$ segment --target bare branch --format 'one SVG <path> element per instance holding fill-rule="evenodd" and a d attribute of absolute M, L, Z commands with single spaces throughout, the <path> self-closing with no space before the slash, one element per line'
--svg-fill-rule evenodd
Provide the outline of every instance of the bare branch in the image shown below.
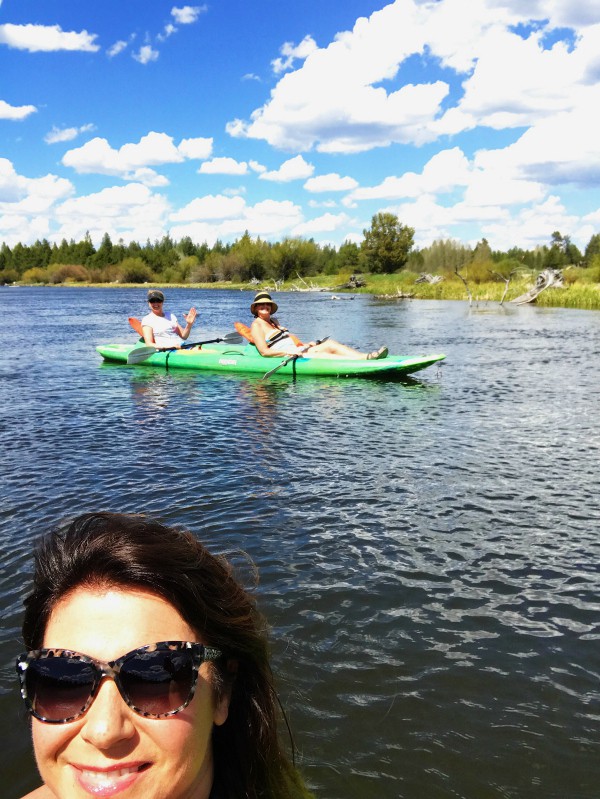
<path fill-rule="evenodd" d="M 472 305 L 473 298 L 466 279 L 461 275 L 457 267 L 456 267 L 454 271 L 457 276 L 463 283 L 469 299 L 469 305 Z"/>

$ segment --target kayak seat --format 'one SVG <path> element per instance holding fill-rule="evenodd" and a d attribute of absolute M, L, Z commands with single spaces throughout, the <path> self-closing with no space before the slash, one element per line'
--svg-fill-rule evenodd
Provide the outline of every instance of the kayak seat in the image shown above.
<path fill-rule="evenodd" d="M 235 322 L 234 327 L 237 332 L 250 343 L 254 346 L 254 341 L 251 332 L 250 328 L 246 325 L 240 322 Z M 303 344 L 298 337 L 290 333 L 289 335 L 292 340 L 296 346 L 303 346 Z"/>
<path fill-rule="evenodd" d="M 133 329 L 140 337 L 141 341 L 144 341 L 142 325 L 140 320 L 134 317 L 129 317 L 128 320 L 130 325 Z M 153 337 L 153 343 L 154 341 L 154 335 Z"/>
<path fill-rule="evenodd" d="M 234 328 L 239 335 L 240 335 L 250 343 L 254 345 L 253 337 L 252 337 L 250 329 L 248 326 L 240 322 L 234 322 Z"/>

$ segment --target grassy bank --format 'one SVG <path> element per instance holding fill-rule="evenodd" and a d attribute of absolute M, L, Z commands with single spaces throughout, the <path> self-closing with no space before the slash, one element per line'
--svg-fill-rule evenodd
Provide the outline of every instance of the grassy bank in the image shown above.
<path fill-rule="evenodd" d="M 399 293 L 412 294 L 415 299 L 469 300 L 465 284 L 456 277 L 446 278 L 441 282 L 433 285 L 426 283 L 415 284 L 415 274 L 401 274 L 397 275 L 367 275 L 367 286 L 359 290 L 380 295 L 394 296 Z M 536 305 L 542 307 L 565 307 L 592 310 L 600 310 L 600 283 L 592 284 L 576 282 L 563 288 L 550 288 L 542 292 L 535 301 Z M 473 302 L 500 302 L 505 294 L 504 303 L 509 302 L 530 290 L 534 284 L 534 278 L 522 279 L 510 281 L 507 292 L 504 282 L 493 281 L 478 283 L 469 283 L 469 289 L 472 295 Z"/>

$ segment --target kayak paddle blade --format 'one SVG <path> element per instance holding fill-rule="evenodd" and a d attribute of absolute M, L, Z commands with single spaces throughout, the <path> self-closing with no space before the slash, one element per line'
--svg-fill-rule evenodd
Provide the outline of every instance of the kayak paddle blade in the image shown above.
<path fill-rule="evenodd" d="M 130 352 L 127 357 L 127 364 L 136 364 L 144 361 L 157 352 L 169 352 L 176 351 L 177 348 L 159 348 L 151 346 L 145 347 L 137 347 Z M 181 349 L 189 349 L 207 344 L 224 342 L 234 344 L 242 343 L 243 339 L 238 333 L 233 332 L 221 337 L 182 345 Z"/>
<path fill-rule="evenodd" d="M 157 349 L 154 347 L 140 347 L 134 349 L 128 354 L 127 359 L 127 364 L 136 364 L 144 361 L 157 352 Z"/>

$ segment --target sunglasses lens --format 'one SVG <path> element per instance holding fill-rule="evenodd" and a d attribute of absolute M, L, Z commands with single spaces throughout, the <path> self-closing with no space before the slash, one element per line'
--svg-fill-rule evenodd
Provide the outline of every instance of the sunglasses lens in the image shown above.
<path fill-rule="evenodd" d="M 49 721 L 61 721 L 76 717 L 84 711 L 92 693 L 95 682 L 95 673 L 93 667 L 79 660 L 63 657 L 33 660 L 26 671 L 25 682 L 26 693 L 31 707 L 35 714 Z"/>
<path fill-rule="evenodd" d="M 180 709 L 190 700 L 196 678 L 196 672 L 191 651 L 159 651 L 135 653 L 122 664 L 119 675 L 119 681 L 132 706 L 140 712 L 154 716 L 170 714 Z"/>

